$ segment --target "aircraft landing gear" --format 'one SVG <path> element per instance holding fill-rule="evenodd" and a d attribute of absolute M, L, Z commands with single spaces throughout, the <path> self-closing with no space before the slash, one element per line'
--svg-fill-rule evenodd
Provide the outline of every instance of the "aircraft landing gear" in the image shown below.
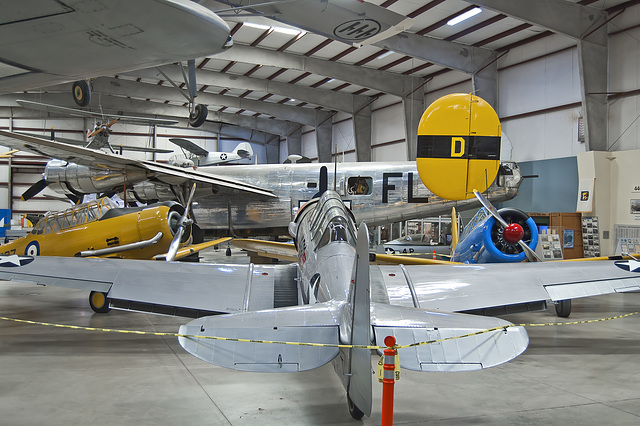
<path fill-rule="evenodd" d="M 555 307 L 556 313 L 558 317 L 566 318 L 570 316 L 571 310 L 571 299 L 566 299 L 568 300 L 562 300 L 558 301 L 555 303 Z"/>
<path fill-rule="evenodd" d="M 85 107 L 89 105 L 91 98 L 91 92 L 90 87 L 88 82 L 84 80 L 80 80 L 74 82 L 72 86 L 72 92 L 74 100 L 79 107 Z"/>
<path fill-rule="evenodd" d="M 90 306 L 94 312 L 99 313 L 108 313 L 110 310 L 108 298 L 106 293 L 94 291 L 91 291 L 89 297 L 89 302 Z"/>
<path fill-rule="evenodd" d="M 347 397 L 348 401 L 348 406 L 349 412 L 352 417 L 357 420 L 361 419 L 364 415 L 364 413 L 355 405 L 351 399 L 351 398 Z"/>
<path fill-rule="evenodd" d="M 206 106 L 202 104 L 197 104 L 192 111 L 189 116 L 189 125 L 193 127 L 200 127 L 206 120 L 208 114 L 208 110 Z"/>

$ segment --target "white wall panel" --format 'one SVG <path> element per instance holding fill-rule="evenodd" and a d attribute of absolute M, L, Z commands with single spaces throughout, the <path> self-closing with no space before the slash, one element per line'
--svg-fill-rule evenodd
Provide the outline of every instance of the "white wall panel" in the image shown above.
<path fill-rule="evenodd" d="M 584 151 L 584 144 L 577 142 L 577 120 L 579 113 L 579 108 L 565 110 L 536 115 L 524 118 L 511 120 L 502 123 L 504 132 L 508 135 L 512 145 L 512 160 L 517 161 L 531 161 L 571 156 Z"/>
<path fill-rule="evenodd" d="M 608 150 L 615 151 L 636 149 L 640 148 L 640 118 L 638 117 L 640 110 L 640 96 L 631 96 L 633 97 L 619 98 L 609 103 L 609 115 L 608 140 L 609 146 Z"/>
<path fill-rule="evenodd" d="M 581 101 L 580 84 L 577 50 L 571 49 L 520 65 L 508 68 L 499 72 L 499 116 L 504 117 L 572 103 Z"/>
<path fill-rule="evenodd" d="M 372 161 L 384 162 L 395 161 L 407 161 L 406 152 L 406 145 L 405 141 L 400 143 L 386 145 L 378 147 L 373 146 L 372 153 Z"/>
<path fill-rule="evenodd" d="M 397 104 L 386 107 L 373 112 L 372 117 L 372 145 L 375 145 L 387 142 L 401 139 L 405 139 L 404 120 L 404 109 L 402 103 L 397 103 Z M 406 155 L 405 153 L 403 160 L 406 160 Z"/>

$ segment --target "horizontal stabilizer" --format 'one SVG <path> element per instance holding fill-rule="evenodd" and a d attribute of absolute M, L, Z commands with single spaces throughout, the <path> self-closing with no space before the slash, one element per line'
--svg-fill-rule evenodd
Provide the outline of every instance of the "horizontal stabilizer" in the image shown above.
<path fill-rule="evenodd" d="M 271 310 L 200 318 L 180 327 L 180 334 L 202 336 L 211 336 L 239 339 L 338 344 L 338 326 L 326 305 L 318 304 L 310 306 L 286 308 Z M 196 337 L 179 337 L 180 344 L 189 353 L 207 362 L 224 367 L 243 371 L 264 372 L 297 372 L 317 368 L 331 361 L 338 353 L 338 347 L 322 347 L 218 340 Z"/>
<path fill-rule="evenodd" d="M 235 239 L 231 241 L 231 245 L 238 248 L 257 253 L 260 256 L 282 260 L 285 260 L 294 262 L 298 261 L 298 254 L 294 245 L 287 243 L 261 240 L 251 239 Z"/>
<path fill-rule="evenodd" d="M 399 349 L 400 367 L 412 370 L 435 372 L 453 372 L 478 370 L 495 366 L 511 360 L 521 354 L 527 348 L 529 339 L 524 327 L 509 327 L 481 334 L 434 343 Z M 465 335 L 489 329 L 511 325 L 511 323 L 497 318 L 453 313 L 431 312 L 419 309 L 387 305 L 375 304 L 372 319 L 376 340 L 380 345 L 386 336 L 393 335 L 400 346 L 416 343 Z"/>

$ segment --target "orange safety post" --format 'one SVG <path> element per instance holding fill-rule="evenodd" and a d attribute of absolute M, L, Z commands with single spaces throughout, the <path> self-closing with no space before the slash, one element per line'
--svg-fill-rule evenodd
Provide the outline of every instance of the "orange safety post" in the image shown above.
<path fill-rule="evenodd" d="M 393 426 L 393 420 L 394 389 L 395 377 L 395 359 L 396 351 L 394 348 L 396 341 L 395 336 L 387 336 L 384 340 L 384 344 L 388 347 L 384 351 L 384 356 L 383 377 L 382 381 L 383 385 L 382 400 L 381 425 L 384 426 Z"/>
<path fill-rule="evenodd" d="M 436 250 L 433 250 L 433 260 L 436 260 L 437 258 L 436 254 Z"/>

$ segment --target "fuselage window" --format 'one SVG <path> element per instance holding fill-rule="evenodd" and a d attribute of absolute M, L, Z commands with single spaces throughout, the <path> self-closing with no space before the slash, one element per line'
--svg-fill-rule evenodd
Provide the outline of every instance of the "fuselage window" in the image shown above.
<path fill-rule="evenodd" d="M 307 188 L 317 188 L 317 183 L 315 182 L 308 182 L 307 184 Z"/>
<path fill-rule="evenodd" d="M 349 195 L 368 195 L 372 193 L 373 181 L 371 177 L 364 177 L 359 176 L 355 177 L 349 177 L 347 184 L 347 191 Z"/>
<path fill-rule="evenodd" d="M 45 234 L 47 234 L 53 231 L 54 227 L 55 219 L 54 217 L 47 217 L 46 220 Z"/>

